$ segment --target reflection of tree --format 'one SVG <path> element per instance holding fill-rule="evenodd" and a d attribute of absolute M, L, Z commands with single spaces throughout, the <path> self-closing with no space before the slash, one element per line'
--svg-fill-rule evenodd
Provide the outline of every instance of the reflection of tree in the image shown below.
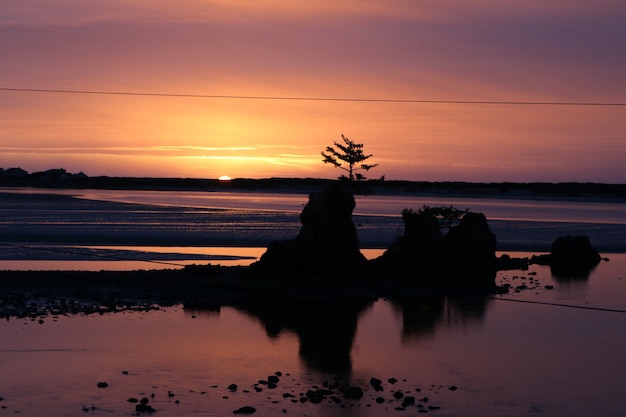
<path fill-rule="evenodd" d="M 360 300 L 307 300 L 305 301 L 268 301 L 249 303 L 237 303 L 234 307 L 259 319 L 269 337 L 277 337 L 281 332 L 286 330 L 292 332 L 298 336 L 300 343 L 299 353 L 307 368 L 327 373 L 346 376 L 350 374 L 352 365 L 351 352 L 360 313 L 372 302 Z"/>
<path fill-rule="evenodd" d="M 435 293 L 426 295 L 395 297 L 391 300 L 396 309 L 402 311 L 403 340 L 415 340 L 434 335 L 440 326 L 463 326 L 469 323 L 482 321 L 484 317 L 490 300 L 483 294 L 472 292 L 473 293 L 447 295 L 443 293 Z"/>

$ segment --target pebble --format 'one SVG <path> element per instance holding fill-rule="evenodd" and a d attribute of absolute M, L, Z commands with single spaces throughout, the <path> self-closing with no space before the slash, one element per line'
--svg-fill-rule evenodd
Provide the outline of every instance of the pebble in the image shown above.
<path fill-rule="evenodd" d="M 137 404 L 135 408 L 136 411 L 139 412 L 155 412 L 156 410 L 151 406 L 147 404 Z"/>
<path fill-rule="evenodd" d="M 268 383 L 272 383 L 277 384 L 280 380 L 278 376 L 276 375 L 271 375 L 267 377 L 267 379 Z"/>
<path fill-rule="evenodd" d="M 331 383 L 324 381 L 318 385 L 309 383 L 310 388 L 296 396 L 293 391 L 281 393 L 282 399 L 292 403 L 308 403 L 317 404 L 326 402 L 342 408 L 357 407 L 370 407 L 372 403 L 385 404 L 385 403 L 394 404 L 391 408 L 400 411 L 408 411 L 412 409 L 420 414 L 441 409 L 438 405 L 427 405 L 431 399 L 425 395 L 419 399 L 412 395 L 408 395 L 411 391 L 402 386 L 390 391 L 391 396 L 387 399 L 382 396 L 371 396 L 365 404 L 352 403 L 349 401 L 357 401 L 363 398 L 368 388 L 374 392 L 384 391 L 384 384 L 380 379 L 372 377 L 369 382 L 370 387 L 361 387 L 349 385 L 337 378 Z M 136 404 L 135 408 L 137 412 L 144 412 L 151 413 L 156 411 L 149 403 L 149 399 L 144 397 L 139 400 L 133 396 L 126 401 Z M 266 380 L 260 380 L 258 384 L 253 384 L 254 391 L 258 393 L 264 390 L 257 385 L 265 383 L 268 388 L 276 388 L 280 379 L 278 373 L 268 376 Z M 246 415 L 255 413 L 257 409 L 251 406 L 243 406 L 233 411 L 234 414 Z M 445 386 L 439 385 L 432 385 L 425 390 L 436 394 Z M 237 384 L 233 383 L 226 388 L 231 392 L 236 392 L 239 388 Z M 268 395 L 267 400 L 274 404 L 279 404 L 281 401 Z M 388 378 L 385 383 L 394 384 L 399 383 L 396 378 Z M 458 390 L 457 385 L 447 385 L 449 392 Z M 108 387 L 107 382 L 98 382 L 98 388 Z M 167 397 L 175 397 L 172 390 L 167 390 Z M 251 390 L 246 389 L 241 392 L 251 396 Z M 175 400 L 174 404 L 180 404 L 180 400 Z M 288 409 L 283 409 L 282 413 L 287 413 Z M 295 385 L 300 385 L 294 378 Z M 222 398 L 229 399 L 225 394 Z M 419 387 L 414 390 L 420 392 Z M 408 382 L 404 378 L 402 382 Z M 193 390 L 189 391 L 193 393 L 197 391 Z M 344 402 L 341 397 L 348 401 Z M 155 394 L 151 393 L 153 399 Z"/>

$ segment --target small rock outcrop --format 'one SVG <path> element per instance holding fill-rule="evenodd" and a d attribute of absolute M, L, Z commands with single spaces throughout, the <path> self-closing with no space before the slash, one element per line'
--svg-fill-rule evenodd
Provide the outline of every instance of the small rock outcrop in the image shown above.
<path fill-rule="evenodd" d="M 602 258 L 596 249 L 592 245 L 588 236 L 584 235 L 567 235 L 558 237 L 552 244 L 550 254 L 537 256 L 533 256 L 531 263 L 546 265 L 550 265 L 553 276 L 557 278 L 571 279 L 574 278 L 584 279 L 588 278 L 590 273 L 598 264 Z"/>
<path fill-rule="evenodd" d="M 356 228 L 352 219 L 352 213 L 356 204 L 353 196 L 350 192 L 338 187 L 332 187 L 323 191 L 310 193 L 308 202 L 300 214 L 301 229 L 296 237 L 290 240 L 271 242 L 266 251 L 254 267 L 261 270 L 299 275 L 315 275 L 320 274 L 349 277 L 355 277 L 354 273 L 364 268 L 366 264 L 366 258 L 360 252 Z"/>

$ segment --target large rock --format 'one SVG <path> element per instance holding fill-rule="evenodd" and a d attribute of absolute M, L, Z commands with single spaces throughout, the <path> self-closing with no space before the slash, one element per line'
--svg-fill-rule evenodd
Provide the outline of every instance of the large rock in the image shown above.
<path fill-rule="evenodd" d="M 591 244 L 590 239 L 585 235 L 574 236 L 568 235 L 557 238 L 551 245 L 551 258 L 552 263 L 566 263 L 574 265 L 584 266 L 588 267 L 595 266 L 600 262 L 601 256 Z"/>
<path fill-rule="evenodd" d="M 297 236 L 291 240 L 272 242 L 260 259 L 254 266 L 263 270 L 301 275 L 326 275 L 341 276 L 347 278 L 358 278 L 358 272 L 366 265 L 366 259 L 360 252 L 356 228 L 352 219 L 352 212 L 356 204 L 352 194 L 338 187 L 333 187 L 323 191 L 311 193 L 307 204 L 302 211 L 300 215 L 302 226 Z"/>
<path fill-rule="evenodd" d="M 490 229 L 484 214 L 467 212 L 458 225 L 451 228 L 447 235 L 442 235 L 437 218 L 430 213 L 407 210 L 402 214 L 405 225 L 404 234 L 396 240 L 384 254 L 375 261 L 375 265 L 383 268 L 392 267 L 398 267 L 425 274 L 438 273 L 447 273 L 467 268 L 488 270 L 496 268 L 496 237 Z"/>
<path fill-rule="evenodd" d="M 496 258 L 496 249 L 497 243 L 496 236 L 490 229 L 485 215 L 481 213 L 477 213 L 468 212 L 463 217 L 458 225 L 451 228 L 445 239 L 445 249 L 447 262 L 454 266 L 475 267 L 486 267 L 494 265 Z"/>

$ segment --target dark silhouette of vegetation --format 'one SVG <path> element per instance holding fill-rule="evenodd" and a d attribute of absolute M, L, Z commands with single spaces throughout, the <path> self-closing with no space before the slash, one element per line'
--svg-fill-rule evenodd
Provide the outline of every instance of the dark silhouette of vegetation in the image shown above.
<path fill-rule="evenodd" d="M 363 144 L 356 143 L 342 134 L 342 139 L 344 143 L 334 142 L 336 149 L 330 146 L 326 148 L 326 151 L 321 152 L 324 163 L 328 163 L 347 172 L 349 181 L 360 180 L 366 180 L 365 176 L 360 173 L 356 173 L 357 170 L 363 170 L 367 171 L 377 166 L 378 164 L 371 165 L 362 163 L 374 155 L 366 155 L 363 151 Z M 345 167 L 343 163 L 348 164 Z"/>
<path fill-rule="evenodd" d="M 305 192 L 324 189 L 334 184 L 336 180 L 316 178 L 234 178 L 230 181 L 221 181 L 217 179 L 197 178 L 125 177 L 89 176 L 82 172 L 72 173 L 62 168 L 30 173 L 20 168 L 0 168 L 0 187 L 78 188 L 106 189 L 186 190 L 192 191 L 223 190 L 278 190 Z M 622 202 L 626 197 L 626 184 L 584 183 L 573 182 L 559 183 L 513 183 L 509 182 L 477 183 L 454 181 L 433 182 L 425 181 L 389 180 L 383 176 L 379 179 L 366 179 L 358 184 L 369 187 L 369 193 L 417 194 L 421 193 L 448 196 L 510 197 L 520 199 L 539 197 L 546 198 L 563 198 L 586 199 Z M 343 177 L 348 182 L 349 177 Z M 356 178 L 363 179 L 363 175 Z"/>
<path fill-rule="evenodd" d="M 444 206 L 436 207 L 432 207 L 425 205 L 416 213 L 430 215 L 436 218 L 441 229 L 446 228 L 449 232 L 453 225 L 460 221 L 469 211 L 469 209 L 461 210 L 456 208 L 452 205 L 448 207 Z M 402 217 L 406 224 L 408 219 L 414 215 L 414 210 L 405 208 L 402 212 Z"/>

